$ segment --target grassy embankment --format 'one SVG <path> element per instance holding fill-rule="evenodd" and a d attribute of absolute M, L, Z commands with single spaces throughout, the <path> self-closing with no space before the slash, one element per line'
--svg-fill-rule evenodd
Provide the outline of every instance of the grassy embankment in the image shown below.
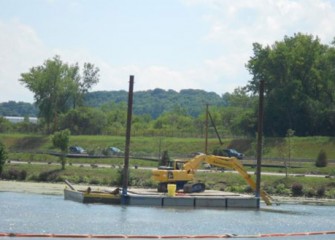
<path fill-rule="evenodd" d="M 16 164 L 12 162 L 5 164 L 4 177 L 15 178 L 31 181 L 61 181 L 68 179 L 75 183 L 110 185 L 119 185 L 120 179 L 121 167 L 123 163 L 123 158 L 74 158 L 68 159 L 69 164 L 65 171 L 61 171 L 58 163 L 58 157 L 40 152 L 54 151 L 49 137 L 14 134 L 15 135 L 1 134 L 0 138 L 9 150 L 9 159 L 30 162 L 43 162 L 43 165 L 29 164 Z M 134 165 L 146 167 L 157 167 L 157 162 L 138 159 L 142 156 L 159 157 L 159 151 L 168 150 L 171 157 L 185 156 L 192 152 L 204 151 L 204 139 L 143 137 L 133 137 L 131 141 L 131 151 L 133 155 L 139 157 L 130 159 L 130 185 L 141 187 L 155 187 L 156 183 L 151 180 L 151 171 L 135 169 Z M 288 164 L 299 168 L 288 168 L 288 172 L 302 174 L 316 173 L 330 175 L 334 175 L 335 171 L 334 164 L 331 160 L 326 168 L 315 168 L 314 162 L 321 148 L 326 151 L 328 159 L 335 159 L 335 138 L 315 137 L 302 138 L 294 137 L 291 142 L 291 160 Z M 311 197 L 315 196 L 335 198 L 334 180 L 330 178 L 291 177 L 279 176 L 264 176 L 262 178 L 262 186 L 271 194 L 292 195 L 292 186 L 302 185 L 302 194 Z M 243 192 L 251 190 L 239 175 L 214 170 L 210 173 L 197 172 L 196 179 L 206 183 L 206 187 L 210 189 L 217 189 L 230 191 Z M 116 146 L 123 149 L 125 141 L 124 137 L 98 136 L 71 136 L 69 145 L 80 145 L 93 154 L 100 154 L 101 150 L 109 146 Z M 282 153 L 288 150 L 281 147 L 282 139 L 265 139 L 263 163 L 281 165 L 287 157 Z M 244 139 L 240 140 L 233 140 L 229 139 L 224 142 L 244 151 L 248 157 L 253 155 L 253 141 Z M 262 171 L 286 172 L 285 168 L 275 167 L 263 167 Z M 74 164 L 105 164 L 107 167 L 79 167 Z M 218 145 L 217 139 L 209 139 L 209 153 Z M 246 160 L 245 163 L 254 163 L 254 160 Z M 280 157 L 280 161 L 268 160 Z M 247 170 L 255 170 L 252 168 L 247 166 Z"/>

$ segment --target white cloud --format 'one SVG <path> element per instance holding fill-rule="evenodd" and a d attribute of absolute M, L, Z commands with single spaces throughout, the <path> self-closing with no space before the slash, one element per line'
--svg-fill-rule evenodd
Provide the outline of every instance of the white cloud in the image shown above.
<path fill-rule="evenodd" d="M 202 18 L 209 23 L 211 27 L 204 39 L 210 44 L 216 44 L 222 47 L 221 56 L 214 59 L 208 59 L 204 62 L 210 77 L 213 76 L 213 83 L 221 78 L 224 82 L 223 86 L 227 86 L 227 88 L 219 87 L 220 92 L 231 91 L 238 86 L 244 86 L 251 77 L 245 68 L 245 65 L 252 55 L 252 43 L 256 42 L 266 45 L 270 45 L 277 41 L 281 41 L 285 36 L 291 36 L 295 33 L 311 34 L 315 36 L 319 36 L 323 43 L 329 44 L 334 37 L 335 29 L 335 10 L 334 5 L 330 1 L 318 0 L 306 0 L 302 1 L 284 0 L 271 0 L 267 1 L 261 0 L 250 1 L 238 0 L 233 1 L 227 0 L 185 0 L 184 3 L 191 7 L 198 7 L 207 8 L 206 14 Z"/>
<path fill-rule="evenodd" d="M 207 91 L 214 91 L 220 94 L 233 91 L 237 86 L 244 86 L 251 77 L 244 66 L 252 55 L 252 43 L 271 44 L 277 41 L 281 41 L 285 35 L 291 36 L 295 33 L 300 32 L 319 36 L 323 43 L 329 44 L 334 37 L 335 29 L 335 12 L 334 5 L 331 1 L 323 0 L 266 0 L 247 1 L 243 0 L 182 0 L 190 12 L 194 7 L 203 14 L 199 16 L 209 27 L 206 34 L 200 39 L 193 39 L 198 42 L 202 41 L 204 49 L 200 51 L 207 52 L 206 46 L 212 53 L 193 61 L 195 65 L 181 66 L 175 69 L 173 64 L 161 65 L 154 64 L 145 66 L 140 63 L 132 65 L 112 63 L 97 54 L 92 46 L 82 44 L 77 48 L 63 46 L 59 45 L 57 49 L 48 48 L 48 40 L 42 41 L 34 27 L 23 23 L 17 19 L 6 21 L 0 19 L 0 75 L 1 92 L 0 102 L 11 100 L 27 101 L 32 102 L 34 95 L 19 83 L 20 74 L 28 71 L 31 67 L 43 64 L 45 60 L 59 54 L 62 60 L 71 64 L 78 62 L 81 66 L 85 62 L 90 62 L 100 68 L 100 82 L 93 90 L 128 90 L 129 75 L 135 75 L 135 91 L 157 88 L 179 90 L 188 88 L 203 89 Z M 51 5 L 57 3 L 51 0 Z M 196 27 L 190 23 L 189 27 Z M 170 44 L 162 42 L 161 45 Z"/>
<path fill-rule="evenodd" d="M 233 1 L 225 0 L 190 0 L 186 2 L 190 5 L 201 5 L 210 9 L 205 19 L 211 23 L 212 27 L 206 38 L 208 41 L 238 43 L 244 42 L 250 44 L 256 41 L 265 44 L 270 44 L 277 40 L 281 40 L 284 36 L 299 32 L 317 35 L 326 41 L 328 41 L 333 38 L 333 34 L 335 30 L 335 25 L 331 23 L 335 22 L 335 8 L 331 1 L 321 0 L 271 0 L 267 1 L 261 0 L 250 1 L 238 0 Z"/>
<path fill-rule="evenodd" d="M 33 65 L 31 64 L 39 64 L 42 62 L 45 55 L 45 48 L 37 36 L 33 29 L 17 20 L 12 20 L 14 21 L 6 22 L 0 21 L 0 66 L 1 64 L 0 73 L 0 81 L 1 89 L 0 102 L 7 101 L 11 99 L 19 99 L 19 101 L 25 101 L 32 102 L 33 98 L 33 94 L 19 83 L 20 74 L 29 70 Z"/>

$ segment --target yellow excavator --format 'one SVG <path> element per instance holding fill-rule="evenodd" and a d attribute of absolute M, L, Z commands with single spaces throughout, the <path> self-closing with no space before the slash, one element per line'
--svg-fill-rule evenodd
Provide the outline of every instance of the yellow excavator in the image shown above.
<path fill-rule="evenodd" d="M 189 160 L 185 161 L 173 161 L 173 166 L 161 166 L 157 169 L 153 170 L 152 175 L 153 180 L 159 182 L 158 187 L 158 192 L 167 192 L 167 184 L 175 184 L 178 191 L 179 190 L 183 189 L 183 191 L 187 193 L 196 192 L 201 192 L 205 191 L 205 185 L 202 183 L 188 183 L 192 181 L 196 172 L 199 168 L 202 163 L 206 163 L 217 167 L 233 169 L 235 170 L 243 177 L 253 190 L 256 190 L 256 184 L 251 177 L 244 168 L 241 162 L 234 157 L 226 157 L 211 155 L 200 154 L 193 158 Z M 261 190 L 260 194 L 262 198 L 267 205 L 271 205 L 271 201 L 272 199 L 265 191 Z"/>

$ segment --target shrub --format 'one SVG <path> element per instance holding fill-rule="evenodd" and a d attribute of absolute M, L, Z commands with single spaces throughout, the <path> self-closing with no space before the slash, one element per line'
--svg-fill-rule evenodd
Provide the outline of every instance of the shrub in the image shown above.
<path fill-rule="evenodd" d="M 223 149 L 220 147 L 215 147 L 213 150 L 213 155 L 220 156 L 222 156 L 223 152 Z"/>
<path fill-rule="evenodd" d="M 281 193 L 286 189 L 285 185 L 282 183 L 278 184 L 275 188 L 276 188 L 276 192 L 280 194 Z"/>
<path fill-rule="evenodd" d="M 103 178 L 101 183 L 103 184 L 101 185 L 109 185 L 110 184 L 110 180 L 104 177 L 105 178 Z"/>
<path fill-rule="evenodd" d="M 38 181 L 47 182 L 55 182 L 59 181 L 59 174 L 60 170 L 53 170 L 49 171 L 45 171 L 40 173 L 38 177 Z"/>
<path fill-rule="evenodd" d="M 312 188 L 308 188 L 310 189 L 306 189 L 303 191 L 305 196 L 310 197 L 315 197 L 317 195 L 316 191 Z"/>
<path fill-rule="evenodd" d="M 147 179 L 143 182 L 143 186 L 149 188 L 157 188 L 157 183 L 151 179 Z"/>
<path fill-rule="evenodd" d="M 1 178 L 9 180 L 25 180 L 27 176 L 27 172 L 24 170 L 18 171 L 20 170 L 14 169 L 9 169 L 8 171 L 4 172 L 1 174 Z"/>
<path fill-rule="evenodd" d="M 79 183 L 89 183 L 89 177 L 87 176 L 80 176 L 78 182 Z"/>
<path fill-rule="evenodd" d="M 291 191 L 289 188 L 288 189 L 284 183 L 282 183 L 278 184 L 275 188 L 276 194 L 283 195 L 285 196 L 290 195 Z"/>
<path fill-rule="evenodd" d="M 111 185 L 116 186 L 123 186 L 124 171 L 123 168 L 118 168 L 116 174 L 116 178 L 111 181 Z M 128 171 L 128 186 L 132 186 L 132 184 L 134 181 L 134 180 L 131 174 L 130 175 L 130 171 Z"/>
<path fill-rule="evenodd" d="M 244 193 L 245 191 L 246 186 L 236 186 L 236 190 L 235 188 L 236 192 L 240 193 Z"/>
<path fill-rule="evenodd" d="M 38 181 L 38 177 L 37 174 L 33 174 L 28 177 L 28 181 Z"/>
<path fill-rule="evenodd" d="M 244 186 L 235 185 L 233 186 L 228 186 L 226 189 L 226 191 L 230 192 L 234 192 L 243 193 L 245 189 Z"/>
<path fill-rule="evenodd" d="M 94 178 L 90 180 L 89 183 L 90 184 L 99 185 L 100 183 L 100 181 L 98 179 Z"/>
<path fill-rule="evenodd" d="M 110 154 L 109 150 L 107 149 L 109 148 L 103 148 L 102 151 L 102 155 L 107 156 L 111 155 Z"/>
<path fill-rule="evenodd" d="M 303 195 L 303 190 L 302 192 L 303 188 L 303 185 L 299 183 L 296 183 L 292 184 L 291 190 L 293 195 L 294 196 L 299 196 Z"/>
<path fill-rule="evenodd" d="M 319 197 L 324 197 L 325 195 L 325 191 L 326 193 L 325 187 L 321 186 L 323 187 L 319 187 L 316 192 L 316 195 Z"/>
<path fill-rule="evenodd" d="M 326 167 L 328 163 L 327 159 L 327 155 L 325 151 L 324 150 L 320 150 L 320 152 L 319 153 L 316 161 L 315 164 L 316 167 Z"/>
<path fill-rule="evenodd" d="M 4 144 L 1 141 L 0 144 L 0 176 L 3 170 L 4 164 L 5 166 L 5 162 L 8 156 L 7 153 L 7 151 Z"/>
<path fill-rule="evenodd" d="M 27 172 L 25 170 L 21 170 L 19 174 L 19 180 L 25 180 L 27 176 Z"/>
<path fill-rule="evenodd" d="M 252 193 L 255 191 L 249 186 L 245 186 L 244 191 L 247 193 Z"/>
<path fill-rule="evenodd" d="M 274 194 L 275 192 L 275 188 L 272 186 L 267 186 L 263 189 L 269 194 Z"/>
<path fill-rule="evenodd" d="M 335 189 L 330 189 L 332 190 L 329 190 L 325 192 L 325 196 L 328 198 L 332 198 L 331 199 L 335 198 Z"/>

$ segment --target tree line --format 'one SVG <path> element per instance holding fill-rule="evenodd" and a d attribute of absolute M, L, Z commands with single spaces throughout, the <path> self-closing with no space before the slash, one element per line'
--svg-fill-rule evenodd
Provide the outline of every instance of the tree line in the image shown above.
<path fill-rule="evenodd" d="M 132 127 L 134 134 L 176 136 L 203 136 L 205 129 L 205 105 L 210 104 L 209 110 L 219 133 L 226 136 L 255 136 L 257 127 L 258 97 L 259 80 L 265 80 L 264 125 L 264 135 L 269 136 L 285 136 L 290 128 L 294 130 L 296 136 L 318 135 L 335 136 L 335 40 L 330 45 L 322 44 L 318 37 L 298 33 L 291 37 L 285 36 L 283 40 L 276 42 L 270 46 L 263 46 L 258 43 L 253 43 L 253 54 L 245 65 L 253 77 L 246 86 L 235 89 L 233 93 L 226 93 L 221 96 L 215 93 L 209 93 L 202 90 L 184 90 L 180 91 L 156 89 L 145 91 L 135 92 L 133 110 L 134 114 Z M 127 91 L 89 92 L 90 88 L 99 81 L 99 69 L 87 62 L 81 75 L 78 64 L 71 65 L 64 63 L 57 56 L 52 59 L 47 60 L 42 66 L 34 67 L 27 73 L 22 73 L 20 81 L 35 94 L 35 102 L 40 120 L 40 124 L 37 131 L 52 132 L 56 130 L 69 129 L 72 134 L 124 134 L 126 125 Z M 14 127 L 9 125 L 4 119 L 0 119 L 0 131 L 15 131 Z"/>
<path fill-rule="evenodd" d="M 254 54 L 248 62 L 247 67 L 253 78 L 246 87 L 250 93 L 257 93 L 259 82 L 262 78 L 265 82 L 265 101 L 264 130 L 266 135 L 276 135 L 283 136 L 287 129 L 294 129 L 297 136 L 316 135 L 335 136 L 335 38 L 330 45 L 322 44 L 319 38 L 298 33 L 291 37 L 285 36 L 283 41 L 276 42 L 271 46 L 263 46 L 258 43 L 253 44 L 253 50 Z"/>
<path fill-rule="evenodd" d="M 109 102 L 99 107 L 89 107 L 85 106 L 77 107 L 66 112 L 58 115 L 57 122 L 57 131 L 64 129 L 69 129 L 72 135 L 94 135 L 98 134 L 115 135 L 124 135 L 126 130 L 127 112 L 127 103 L 123 102 L 117 103 L 113 102 Z M 137 114 L 133 113 L 132 130 L 132 135 L 154 136 L 199 137 L 203 137 L 205 133 L 205 112 L 206 106 L 202 105 L 202 112 L 196 117 L 191 116 L 183 107 L 175 107 L 169 111 L 165 111 L 155 119 L 149 114 Z M 23 122 L 17 123 L 12 123 L 6 119 L 0 116 L 0 132 L 5 133 L 16 132 L 27 133 L 31 132 L 36 133 L 48 133 L 47 126 L 43 120 L 43 118 L 39 118 L 38 124 L 31 123 L 27 116 Z M 238 115 L 237 110 L 235 116 L 230 115 L 225 128 L 218 124 L 217 127 L 222 135 L 232 135 L 229 129 L 230 125 Z M 218 123 L 222 113 L 219 113 L 220 107 L 210 106 L 214 121 Z M 210 134 L 214 135 L 214 129 L 210 128 Z M 232 113 L 234 112 L 231 108 L 229 111 Z"/>

